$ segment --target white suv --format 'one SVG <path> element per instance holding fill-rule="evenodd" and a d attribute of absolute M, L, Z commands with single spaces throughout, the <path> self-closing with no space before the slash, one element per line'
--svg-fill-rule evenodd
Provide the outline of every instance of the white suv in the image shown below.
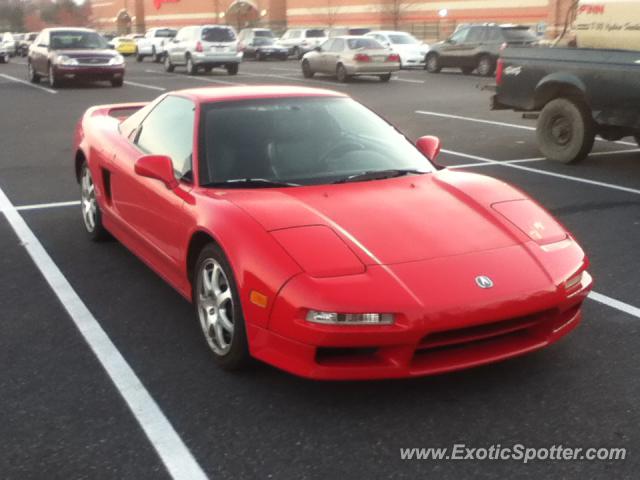
<path fill-rule="evenodd" d="M 206 25 L 202 26 L 191 26 L 180 29 L 174 39 L 166 44 L 166 54 L 164 62 L 166 72 L 172 72 L 176 66 L 185 66 L 188 74 L 195 75 L 202 69 L 207 72 L 216 67 L 225 67 L 229 75 L 237 74 L 243 55 L 239 49 L 236 33 L 233 27 L 224 25 Z"/>
<path fill-rule="evenodd" d="M 318 46 L 325 42 L 328 38 L 326 31 L 322 29 L 288 29 L 280 39 L 279 44 L 288 48 L 290 55 L 293 55 L 300 60 L 304 54 L 314 49 Z"/>

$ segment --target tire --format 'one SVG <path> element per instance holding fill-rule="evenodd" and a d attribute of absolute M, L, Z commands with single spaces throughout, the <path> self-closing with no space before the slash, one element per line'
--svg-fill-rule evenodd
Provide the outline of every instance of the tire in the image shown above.
<path fill-rule="evenodd" d="M 567 164 L 578 162 L 584 159 L 592 149 L 595 137 L 595 125 L 588 107 L 579 101 L 567 98 L 556 98 L 545 105 L 539 116 L 536 131 L 538 145 L 543 155 L 550 160 Z"/>
<path fill-rule="evenodd" d="M 81 204 L 81 212 L 85 229 L 91 241 L 99 241 L 104 240 L 110 237 L 108 231 L 103 227 L 101 211 L 95 195 L 95 186 L 88 166 L 85 160 L 81 167 L 80 174 Z"/>
<path fill-rule="evenodd" d="M 205 341 L 217 364 L 225 370 L 237 370 L 247 365 L 250 359 L 243 313 L 233 272 L 225 255 L 217 245 L 210 243 L 203 248 L 196 263 L 192 280 L 192 296 L 196 319 L 201 328 Z"/>
<path fill-rule="evenodd" d="M 232 64 L 227 64 L 225 67 L 227 71 L 228 75 L 237 75 L 239 68 L 239 64 L 237 63 L 230 63 Z"/>
<path fill-rule="evenodd" d="M 48 74 L 48 78 L 50 87 L 52 88 L 56 88 L 60 87 L 60 82 L 59 78 L 55 75 L 55 73 L 54 69 L 52 65 L 49 65 Z"/>
<path fill-rule="evenodd" d="M 315 72 L 312 71 L 309 63 L 308 60 L 303 60 L 301 67 L 304 78 L 311 78 L 314 76 Z"/>
<path fill-rule="evenodd" d="M 154 63 L 159 63 L 159 58 L 157 54 L 156 53 L 155 46 L 152 47 L 151 57 Z"/>
<path fill-rule="evenodd" d="M 389 82 L 391 78 L 391 73 L 387 73 L 389 74 L 384 74 L 379 76 L 380 81 L 383 82 Z"/>
<path fill-rule="evenodd" d="M 638 145 L 639 147 L 640 145 L 640 134 L 636 134 L 638 135 L 634 135 L 634 138 L 636 142 Z"/>
<path fill-rule="evenodd" d="M 27 66 L 28 70 L 28 77 L 30 82 L 33 83 L 39 83 L 40 79 L 40 77 L 36 72 L 31 63 L 32 62 L 28 62 Z"/>
<path fill-rule="evenodd" d="M 186 62 L 186 70 L 188 75 L 197 75 L 198 71 L 198 67 L 194 64 L 190 55 L 187 55 Z"/>
<path fill-rule="evenodd" d="M 292 53 L 295 58 L 299 60 L 302 59 L 303 54 L 299 48 L 300 47 L 294 47 L 293 51 Z"/>
<path fill-rule="evenodd" d="M 213 67 L 204 67 L 204 72 L 206 73 L 210 73 L 212 71 Z"/>
<path fill-rule="evenodd" d="M 476 68 L 479 75 L 486 77 L 492 76 L 494 74 L 496 67 L 496 62 L 492 58 L 487 55 L 483 55 L 479 57 Z"/>
<path fill-rule="evenodd" d="M 144 58 L 144 56 L 140 54 L 137 54 L 136 57 L 136 62 L 139 62 L 137 63 L 143 62 Z"/>
<path fill-rule="evenodd" d="M 111 80 L 111 83 L 112 87 L 116 88 L 121 87 L 123 86 L 123 82 L 124 82 L 123 78 L 119 78 L 115 79 L 115 78 Z"/>
<path fill-rule="evenodd" d="M 259 61 L 263 61 L 266 59 L 262 56 L 264 55 L 260 52 L 256 52 L 255 57 L 256 60 Z"/>
<path fill-rule="evenodd" d="M 461 70 L 464 75 L 469 75 L 473 72 L 474 68 L 472 67 L 461 67 Z"/>
<path fill-rule="evenodd" d="M 338 64 L 337 68 L 336 69 L 336 76 L 337 80 L 341 83 L 345 83 L 349 81 L 350 77 L 347 73 L 346 69 L 342 64 Z"/>
<path fill-rule="evenodd" d="M 439 58 L 438 54 L 434 53 L 429 53 L 426 58 L 425 65 L 425 69 L 430 73 L 439 73 L 442 69 Z"/>
<path fill-rule="evenodd" d="M 170 73 L 174 71 L 175 67 L 172 63 L 170 58 L 168 54 L 165 56 L 164 63 L 164 67 L 165 71 Z"/>

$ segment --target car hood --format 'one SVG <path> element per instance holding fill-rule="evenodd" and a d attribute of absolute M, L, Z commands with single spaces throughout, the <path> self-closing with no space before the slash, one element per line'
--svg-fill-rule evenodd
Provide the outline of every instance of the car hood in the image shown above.
<path fill-rule="evenodd" d="M 212 195 L 221 194 L 251 216 L 269 231 L 320 225 L 329 227 L 345 241 L 365 264 L 392 264 L 443 257 L 512 246 L 524 242 L 522 234 L 491 208 L 490 203 L 524 198 L 523 194 L 501 182 L 477 175 L 444 171 L 432 174 L 356 183 L 291 188 L 212 191 Z M 475 198 L 468 192 L 476 190 L 481 198 Z"/>

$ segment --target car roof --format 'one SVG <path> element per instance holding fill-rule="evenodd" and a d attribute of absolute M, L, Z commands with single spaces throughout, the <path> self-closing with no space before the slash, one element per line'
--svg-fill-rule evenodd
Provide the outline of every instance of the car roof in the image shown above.
<path fill-rule="evenodd" d="M 191 98 L 195 103 L 219 102 L 250 99 L 284 98 L 295 97 L 347 97 L 344 93 L 323 89 L 292 86 L 255 85 L 251 86 L 205 87 L 180 90 L 169 93 Z"/>

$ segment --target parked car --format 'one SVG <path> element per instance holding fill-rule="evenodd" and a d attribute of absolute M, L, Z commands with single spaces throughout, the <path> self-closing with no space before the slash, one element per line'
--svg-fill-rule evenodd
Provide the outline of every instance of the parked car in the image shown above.
<path fill-rule="evenodd" d="M 0 41 L 0 63 L 8 63 L 10 60 L 10 53 L 8 47 L 5 46 L 3 42 Z"/>
<path fill-rule="evenodd" d="M 12 33 L 10 32 L 6 32 L 2 34 L 0 43 L 3 45 L 4 49 L 11 57 L 15 56 L 17 44 Z"/>
<path fill-rule="evenodd" d="M 392 72 L 400 70 L 400 58 L 398 54 L 385 47 L 372 38 L 353 36 L 332 37 L 319 47 L 305 54 L 301 63 L 302 72 L 305 78 L 311 78 L 316 73 L 334 74 L 339 82 L 347 82 L 350 78 L 360 75 L 378 76 L 382 82 L 386 82 L 390 80 Z"/>
<path fill-rule="evenodd" d="M 224 369 L 239 369 L 253 357 L 300 376 L 333 380 L 412 377 L 442 373 L 482 365 L 539 350 L 561 339 L 581 323 L 583 303 L 592 287 L 586 254 L 566 229 L 521 190 L 488 176 L 434 167 L 441 144 L 436 137 L 422 137 L 414 144 L 371 110 L 339 92 L 290 86 L 260 86 L 202 88 L 166 93 L 151 103 L 110 105 L 90 108 L 77 125 L 73 155 L 87 239 L 99 240 L 111 233 L 194 305 L 194 321 L 214 361 Z"/>
<path fill-rule="evenodd" d="M 226 25 L 205 25 L 203 26 L 191 26 L 180 29 L 175 37 L 167 46 L 167 53 L 165 57 L 165 71 L 172 72 L 176 66 L 185 66 L 189 75 L 196 75 L 201 68 L 206 72 L 210 72 L 213 67 L 224 67 L 230 75 L 236 75 L 244 54 L 239 50 L 237 36 L 233 27 Z"/>
<path fill-rule="evenodd" d="M 409 33 L 400 31 L 374 31 L 364 35 L 375 39 L 383 45 L 391 49 L 395 52 L 399 54 L 401 62 L 401 68 L 420 67 L 424 66 L 426 55 L 430 46 L 418 40 Z"/>
<path fill-rule="evenodd" d="M 328 38 L 339 36 L 361 36 L 371 32 L 370 28 L 355 27 L 351 28 L 347 27 L 333 27 L 328 30 Z"/>
<path fill-rule="evenodd" d="M 29 48 L 35 39 L 39 34 L 36 32 L 30 32 L 25 34 L 18 47 L 19 55 L 23 57 L 27 56 Z"/>
<path fill-rule="evenodd" d="M 633 136 L 640 145 L 640 73 L 638 69 L 638 52 L 633 51 L 581 48 L 506 48 L 500 57 L 496 76 L 497 90 L 492 102 L 492 109 L 510 109 L 520 112 L 527 112 L 528 117 L 537 116 L 536 133 L 539 147 L 544 156 L 551 160 L 563 163 L 573 163 L 583 160 L 592 149 L 596 134 L 610 141 L 617 141 L 626 136 Z"/>
<path fill-rule="evenodd" d="M 90 80 L 109 80 L 114 87 L 119 87 L 123 85 L 125 70 L 125 62 L 123 56 L 109 48 L 106 40 L 94 30 L 83 28 L 47 28 L 39 34 L 30 49 L 27 61 L 28 75 L 31 82 L 36 83 L 43 77 L 47 77 L 52 87 L 58 87 L 63 80 L 85 79 Z"/>
<path fill-rule="evenodd" d="M 126 56 L 134 55 L 136 53 L 137 49 L 136 41 L 131 38 L 120 36 L 121 37 L 116 37 L 109 41 L 109 46 L 115 50 L 119 53 Z"/>
<path fill-rule="evenodd" d="M 279 43 L 284 46 L 288 47 L 290 55 L 294 55 L 297 59 L 301 59 L 304 54 L 312 50 L 316 47 L 324 43 L 327 39 L 327 32 L 323 29 L 288 29 L 280 39 Z"/>
<path fill-rule="evenodd" d="M 139 63 L 146 57 L 150 57 L 157 63 L 162 62 L 165 54 L 167 44 L 177 35 L 177 30 L 170 28 L 152 28 L 147 31 L 143 38 L 137 39 L 137 52 L 136 59 Z"/>
<path fill-rule="evenodd" d="M 238 38 L 239 48 L 245 51 L 246 47 L 250 46 L 254 41 L 255 39 L 260 38 L 260 39 L 264 38 L 275 39 L 276 37 L 273 32 L 269 29 L 265 28 L 245 28 L 240 31 Z"/>
<path fill-rule="evenodd" d="M 25 37 L 25 33 L 13 33 L 14 47 L 14 56 L 16 56 L 20 54 L 20 45 L 22 41 L 23 41 Z"/>
<path fill-rule="evenodd" d="M 491 76 L 495 71 L 497 59 L 501 48 L 508 46 L 531 46 L 536 44 L 539 40 L 535 33 L 531 32 L 529 27 L 520 25 L 506 25 L 485 24 L 481 25 L 468 25 L 459 29 L 450 37 L 444 41 L 432 45 L 426 59 L 426 69 L 431 73 L 438 73 L 442 68 L 449 67 L 460 68 L 464 74 L 470 74 L 475 70 L 481 76 Z"/>
<path fill-rule="evenodd" d="M 243 50 L 244 58 L 254 58 L 259 61 L 266 60 L 270 58 L 275 58 L 281 60 L 287 60 L 289 53 L 288 48 L 279 44 L 275 38 L 263 37 L 254 37 L 252 41 L 245 45 Z"/>

